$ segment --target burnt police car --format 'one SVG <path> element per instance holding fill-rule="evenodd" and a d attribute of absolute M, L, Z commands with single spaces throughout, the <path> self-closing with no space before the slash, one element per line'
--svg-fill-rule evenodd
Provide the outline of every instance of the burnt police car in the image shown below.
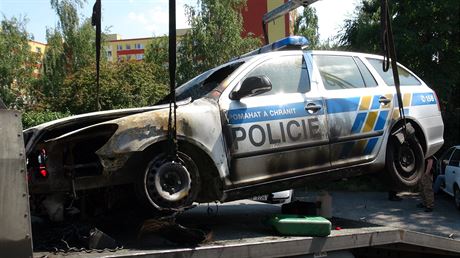
<path fill-rule="evenodd" d="M 436 94 L 418 77 L 402 65 L 397 65 L 399 70 L 404 111 L 408 125 L 415 131 L 414 136 L 402 143 L 394 136 L 402 126 L 391 70 L 387 72 L 382 71 L 382 56 L 358 53 L 301 50 L 308 41 L 302 37 L 288 37 L 205 72 L 177 88 L 177 133 L 179 148 L 180 169 L 163 169 L 167 159 L 168 104 L 144 108 L 107 111 L 75 116 L 39 125 L 24 132 L 28 161 L 31 195 L 48 195 L 60 192 L 74 193 L 67 196 L 78 196 L 78 192 L 120 185 L 132 185 L 143 202 L 158 209 L 181 209 L 195 202 L 228 201 L 299 187 L 307 181 L 331 180 L 373 171 L 384 171 L 395 186 L 414 186 L 419 179 L 424 167 L 424 158 L 432 155 L 443 145 L 443 124 Z"/>

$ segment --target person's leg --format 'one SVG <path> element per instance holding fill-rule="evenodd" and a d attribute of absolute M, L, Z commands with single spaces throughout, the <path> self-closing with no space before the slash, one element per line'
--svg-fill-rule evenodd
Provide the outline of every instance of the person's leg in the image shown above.
<path fill-rule="evenodd" d="M 422 190 L 424 199 L 423 201 L 425 206 L 425 210 L 426 212 L 430 212 L 433 210 L 434 204 L 434 195 L 432 186 L 433 184 L 431 175 L 424 175 L 422 178 L 422 182 L 423 186 Z"/>
<path fill-rule="evenodd" d="M 433 191 L 436 195 L 438 193 L 440 189 L 442 184 L 443 184 L 445 180 L 445 175 L 443 174 L 441 174 L 437 176 L 435 181 L 433 185 Z"/>
<path fill-rule="evenodd" d="M 418 188 L 421 199 L 421 203 L 420 203 L 416 206 L 420 208 L 425 208 L 425 198 L 423 188 L 424 190 L 424 174 L 419 181 L 417 188 Z"/>

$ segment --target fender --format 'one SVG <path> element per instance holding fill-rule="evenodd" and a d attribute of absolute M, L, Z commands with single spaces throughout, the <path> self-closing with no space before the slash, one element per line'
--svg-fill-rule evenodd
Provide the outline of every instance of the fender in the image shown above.
<path fill-rule="evenodd" d="M 143 151 L 154 144 L 165 140 L 167 136 L 169 109 L 168 108 L 138 114 L 110 121 L 111 124 L 116 124 L 118 128 L 113 135 L 96 153 L 101 160 L 105 170 L 112 171 L 120 169 L 126 162 L 121 159 L 134 153 Z M 216 101 L 208 98 L 203 98 L 177 108 L 177 131 L 178 139 L 189 142 L 200 148 L 210 156 L 218 170 L 221 179 L 227 177 L 229 173 L 220 116 L 219 108 Z"/>

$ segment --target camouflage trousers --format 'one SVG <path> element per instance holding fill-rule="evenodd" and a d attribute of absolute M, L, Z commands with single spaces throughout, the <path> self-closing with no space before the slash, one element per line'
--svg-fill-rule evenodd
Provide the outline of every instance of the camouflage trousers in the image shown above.
<path fill-rule="evenodd" d="M 424 206 L 428 208 L 433 208 L 434 206 L 434 194 L 432 184 L 433 186 L 433 181 L 432 174 L 430 173 L 424 173 L 422 176 L 420 182 L 419 180 L 419 185 L 420 193 Z"/>

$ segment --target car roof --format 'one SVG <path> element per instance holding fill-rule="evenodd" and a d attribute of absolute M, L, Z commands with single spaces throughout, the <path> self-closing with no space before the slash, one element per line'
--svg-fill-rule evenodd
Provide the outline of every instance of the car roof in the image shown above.
<path fill-rule="evenodd" d="M 384 59 L 383 58 L 383 56 L 379 55 L 366 53 L 347 51 L 324 50 L 282 50 L 280 51 L 274 51 L 266 53 L 262 53 L 244 57 L 232 59 L 232 61 L 237 60 L 249 61 L 250 60 L 262 58 L 268 56 L 279 56 L 284 55 L 287 53 L 309 53 L 314 55 L 317 54 L 339 55 L 356 56 L 362 56 L 366 58 Z"/>
<path fill-rule="evenodd" d="M 359 55 L 367 58 L 371 58 L 382 59 L 383 57 L 384 56 L 373 54 L 359 52 L 345 51 L 326 50 L 308 50 L 305 52 L 309 52 L 312 54 L 316 54 L 343 55 L 355 55 L 355 56 Z"/>

